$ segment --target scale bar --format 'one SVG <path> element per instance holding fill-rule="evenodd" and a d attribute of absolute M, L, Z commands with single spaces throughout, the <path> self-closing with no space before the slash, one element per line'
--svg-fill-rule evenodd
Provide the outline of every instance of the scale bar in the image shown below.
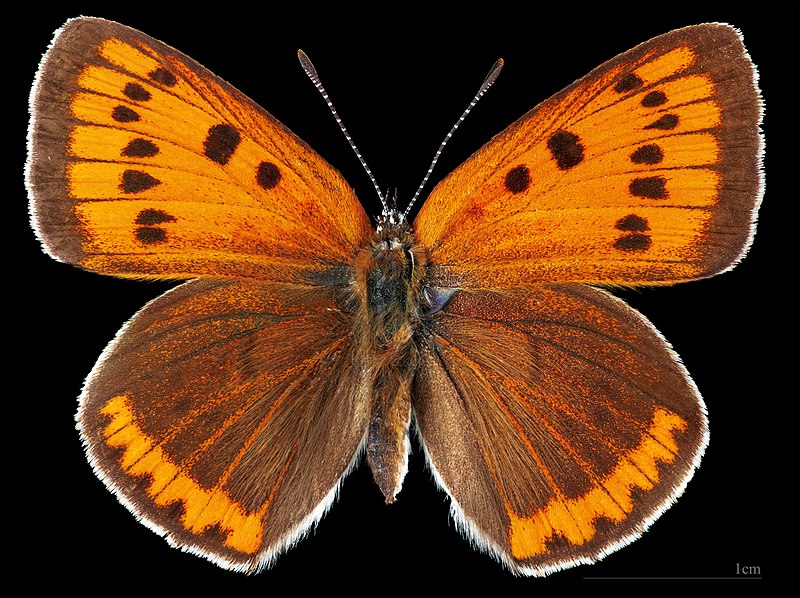
<path fill-rule="evenodd" d="M 761 580 L 763 576 L 738 575 L 740 576 L 593 576 L 586 576 L 582 578 L 585 580 Z"/>

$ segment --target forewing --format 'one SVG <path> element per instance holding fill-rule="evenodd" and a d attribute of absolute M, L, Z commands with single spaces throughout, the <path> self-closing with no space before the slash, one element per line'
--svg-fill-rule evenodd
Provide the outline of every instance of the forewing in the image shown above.
<path fill-rule="evenodd" d="M 430 253 L 432 285 L 467 288 L 508 288 L 533 282 L 582 282 L 629 285 L 662 284 L 709 276 L 731 267 L 748 249 L 762 192 L 760 121 L 762 109 L 754 69 L 737 31 L 728 25 L 712 24 L 683 28 L 655 38 L 603 64 L 583 78 L 538 106 L 489 142 L 435 188 L 414 222 L 415 235 Z"/>
<path fill-rule="evenodd" d="M 269 565 L 274 556 L 298 539 L 327 510 L 345 473 L 355 461 L 366 432 L 367 396 L 360 369 L 353 365 L 351 332 L 325 289 L 201 279 L 184 284 L 146 305 L 122 330 L 104 352 L 89 377 L 79 404 L 79 427 L 90 460 L 98 476 L 139 519 L 177 546 L 205 557 L 226 568 L 250 572 Z"/>
<path fill-rule="evenodd" d="M 48 253 L 57 259 L 105 274 L 157 278 L 186 278 L 201 275 L 243 276 L 272 281 L 310 282 L 318 272 L 347 263 L 370 235 L 371 226 L 355 195 L 339 173 L 285 127 L 246 96 L 180 52 L 133 29 L 98 18 L 76 18 L 59 30 L 42 61 L 32 93 L 27 174 L 33 224 Z"/>
<path fill-rule="evenodd" d="M 427 319 L 421 344 L 421 361 L 414 388 L 413 408 L 425 452 L 438 483 L 451 496 L 451 512 L 463 533 L 518 574 L 541 575 L 578 564 L 593 562 L 637 538 L 679 496 L 698 465 L 708 440 L 705 407 L 692 381 L 666 342 L 643 316 L 609 294 L 581 285 L 534 286 L 525 294 L 457 291 L 443 309 Z"/>

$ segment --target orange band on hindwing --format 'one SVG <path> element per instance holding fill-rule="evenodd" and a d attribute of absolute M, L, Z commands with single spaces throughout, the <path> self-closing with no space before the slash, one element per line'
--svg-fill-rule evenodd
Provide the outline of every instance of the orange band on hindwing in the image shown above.
<path fill-rule="evenodd" d="M 686 422 L 676 415 L 660 407 L 654 414 L 652 424 L 644 435 L 641 444 L 625 456 L 611 473 L 601 481 L 601 485 L 580 498 L 563 501 L 551 500 L 547 506 L 529 516 L 520 517 L 509 509 L 510 527 L 510 539 L 513 556 L 518 559 L 525 559 L 545 553 L 548 541 L 557 535 L 564 536 L 571 544 L 580 545 L 592 539 L 596 532 L 595 523 L 600 516 L 617 523 L 623 520 L 635 508 L 630 496 L 635 488 L 647 491 L 653 489 L 659 482 L 659 463 L 673 463 L 678 453 L 678 447 L 674 439 L 674 432 L 686 429 Z"/>
<path fill-rule="evenodd" d="M 257 512 L 248 513 L 237 503 L 232 500 L 222 488 L 203 488 L 168 457 L 154 439 L 147 436 L 138 425 L 128 400 L 125 396 L 117 396 L 108 401 L 100 412 L 112 419 L 103 432 L 108 446 L 125 450 L 119 462 L 121 468 L 126 474 L 137 477 L 150 476 L 147 492 L 157 506 L 166 506 L 176 502 L 182 502 L 183 512 L 180 520 L 185 530 L 198 535 L 215 524 L 228 533 L 224 545 L 243 553 L 255 554 L 261 546 L 261 538 L 264 527 L 264 516 L 269 504 L 268 500 Z"/>

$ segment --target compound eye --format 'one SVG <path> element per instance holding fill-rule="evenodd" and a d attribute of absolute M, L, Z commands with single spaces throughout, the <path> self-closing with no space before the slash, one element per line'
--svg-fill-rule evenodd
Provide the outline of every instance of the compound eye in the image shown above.
<path fill-rule="evenodd" d="M 425 306 L 424 313 L 427 315 L 433 314 L 443 309 L 453 295 L 457 290 L 453 288 L 431 287 L 425 287 L 423 290 L 423 302 Z"/>

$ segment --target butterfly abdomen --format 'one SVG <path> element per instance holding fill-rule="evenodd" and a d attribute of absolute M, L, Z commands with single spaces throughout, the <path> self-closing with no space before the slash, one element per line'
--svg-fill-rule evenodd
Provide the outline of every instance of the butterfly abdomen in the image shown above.
<path fill-rule="evenodd" d="M 427 260 L 424 249 L 416 243 L 408 225 L 404 223 L 381 230 L 371 245 L 360 251 L 354 262 L 356 302 L 355 331 L 359 346 L 358 357 L 368 372 L 371 385 L 371 410 L 367 446 L 367 458 L 376 481 L 388 502 L 393 502 L 405 476 L 409 450 L 408 429 L 410 421 L 410 389 L 417 363 L 417 352 L 413 340 L 419 317 L 420 294 Z"/>

